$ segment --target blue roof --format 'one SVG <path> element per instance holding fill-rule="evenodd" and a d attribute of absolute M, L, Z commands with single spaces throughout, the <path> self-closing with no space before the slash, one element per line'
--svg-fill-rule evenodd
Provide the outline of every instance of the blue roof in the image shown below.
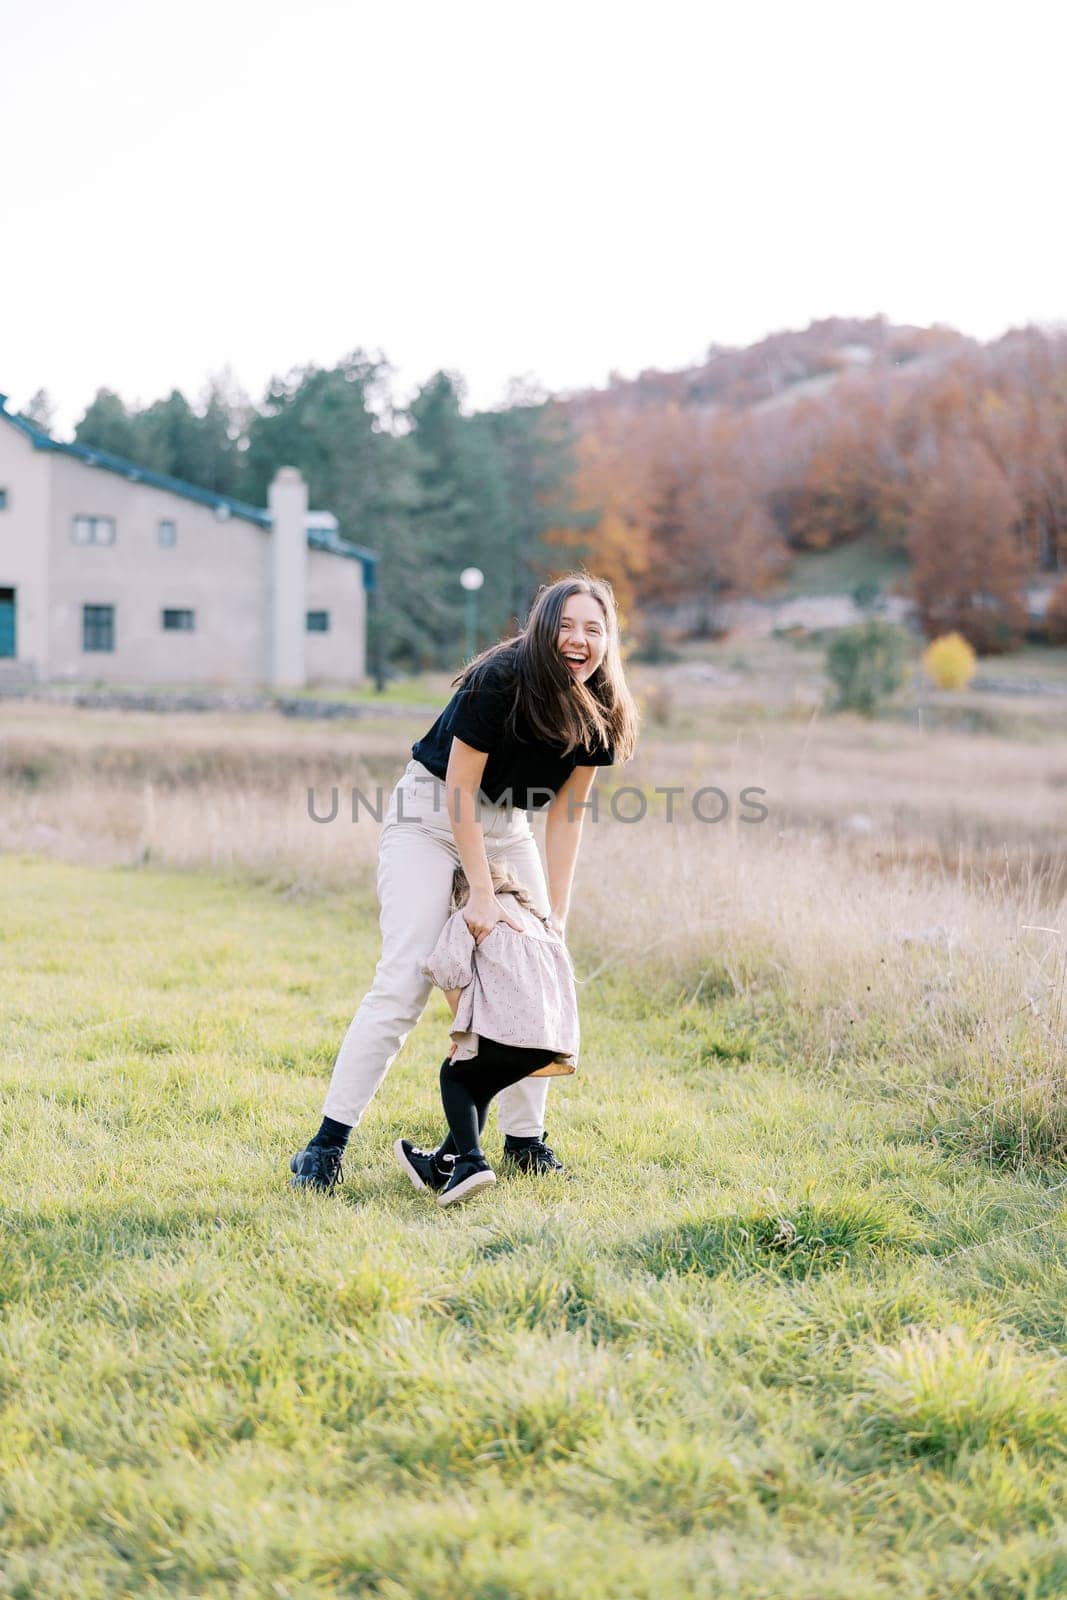
<path fill-rule="evenodd" d="M 57 441 L 29 420 L 6 409 L 7 396 L 0 393 L 0 419 L 8 422 L 29 439 L 35 449 L 51 451 L 71 456 L 87 465 L 118 474 L 133 482 L 140 482 L 163 490 L 266 529 L 273 525 L 269 511 L 139 465 L 127 459 L 87 445 Z M 378 552 L 345 539 L 337 533 L 317 529 L 307 531 L 308 546 L 325 552 L 362 561 L 364 588 L 369 592 L 375 590 Z"/>

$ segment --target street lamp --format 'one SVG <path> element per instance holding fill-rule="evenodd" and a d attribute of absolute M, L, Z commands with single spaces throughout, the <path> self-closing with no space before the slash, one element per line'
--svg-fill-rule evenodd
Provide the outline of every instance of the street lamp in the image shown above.
<path fill-rule="evenodd" d="M 477 595 L 484 582 L 484 574 L 479 568 L 472 566 L 464 569 L 460 575 L 460 582 L 466 594 L 467 659 L 472 658 L 476 650 L 477 622 Z"/>

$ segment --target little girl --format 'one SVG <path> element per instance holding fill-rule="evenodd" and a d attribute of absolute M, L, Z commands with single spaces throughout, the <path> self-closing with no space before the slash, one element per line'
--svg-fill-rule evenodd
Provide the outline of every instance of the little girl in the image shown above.
<path fill-rule="evenodd" d="M 477 945 L 462 912 L 470 891 L 462 866 L 454 871 L 451 914 L 421 971 L 443 990 L 453 1013 L 452 1049 L 441 1065 L 439 1088 L 450 1133 L 435 1151 L 421 1150 L 402 1138 L 394 1144 L 395 1157 L 416 1188 L 436 1191 L 439 1205 L 446 1206 L 497 1180 L 479 1144 L 490 1102 L 498 1093 L 524 1077 L 571 1074 L 576 1070 L 579 1041 L 579 1020 L 573 969 L 564 942 L 535 908 L 528 890 L 502 864 L 491 862 L 494 897 L 522 931 L 499 920 Z"/>

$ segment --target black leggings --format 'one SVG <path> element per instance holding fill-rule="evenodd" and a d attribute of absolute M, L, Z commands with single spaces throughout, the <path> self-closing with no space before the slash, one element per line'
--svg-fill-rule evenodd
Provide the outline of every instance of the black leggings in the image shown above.
<path fill-rule="evenodd" d="M 458 1062 L 449 1057 L 442 1063 L 440 1074 L 441 1097 L 450 1132 L 438 1150 L 439 1155 L 453 1154 L 459 1156 L 480 1151 L 480 1136 L 484 1129 L 490 1102 L 500 1091 L 552 1061 L 557 1052 L 544 1048 L 518 1047 L 481 1037 L 477 1056 Z"/>

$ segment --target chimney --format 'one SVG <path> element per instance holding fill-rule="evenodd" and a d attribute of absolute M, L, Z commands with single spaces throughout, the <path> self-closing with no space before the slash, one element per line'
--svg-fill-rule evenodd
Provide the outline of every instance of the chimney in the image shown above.
<path fill-rule="evenodd" d="M 269 488 L 268 505 L 272 521 L 271 548 L 271 682 L 276 687 L 303 687 L 306 682 L 305 653 L 307 548 L 306 521 L 308 506 L 308 487 L 297 468 L 287 466 L 279 469 Z"/>

